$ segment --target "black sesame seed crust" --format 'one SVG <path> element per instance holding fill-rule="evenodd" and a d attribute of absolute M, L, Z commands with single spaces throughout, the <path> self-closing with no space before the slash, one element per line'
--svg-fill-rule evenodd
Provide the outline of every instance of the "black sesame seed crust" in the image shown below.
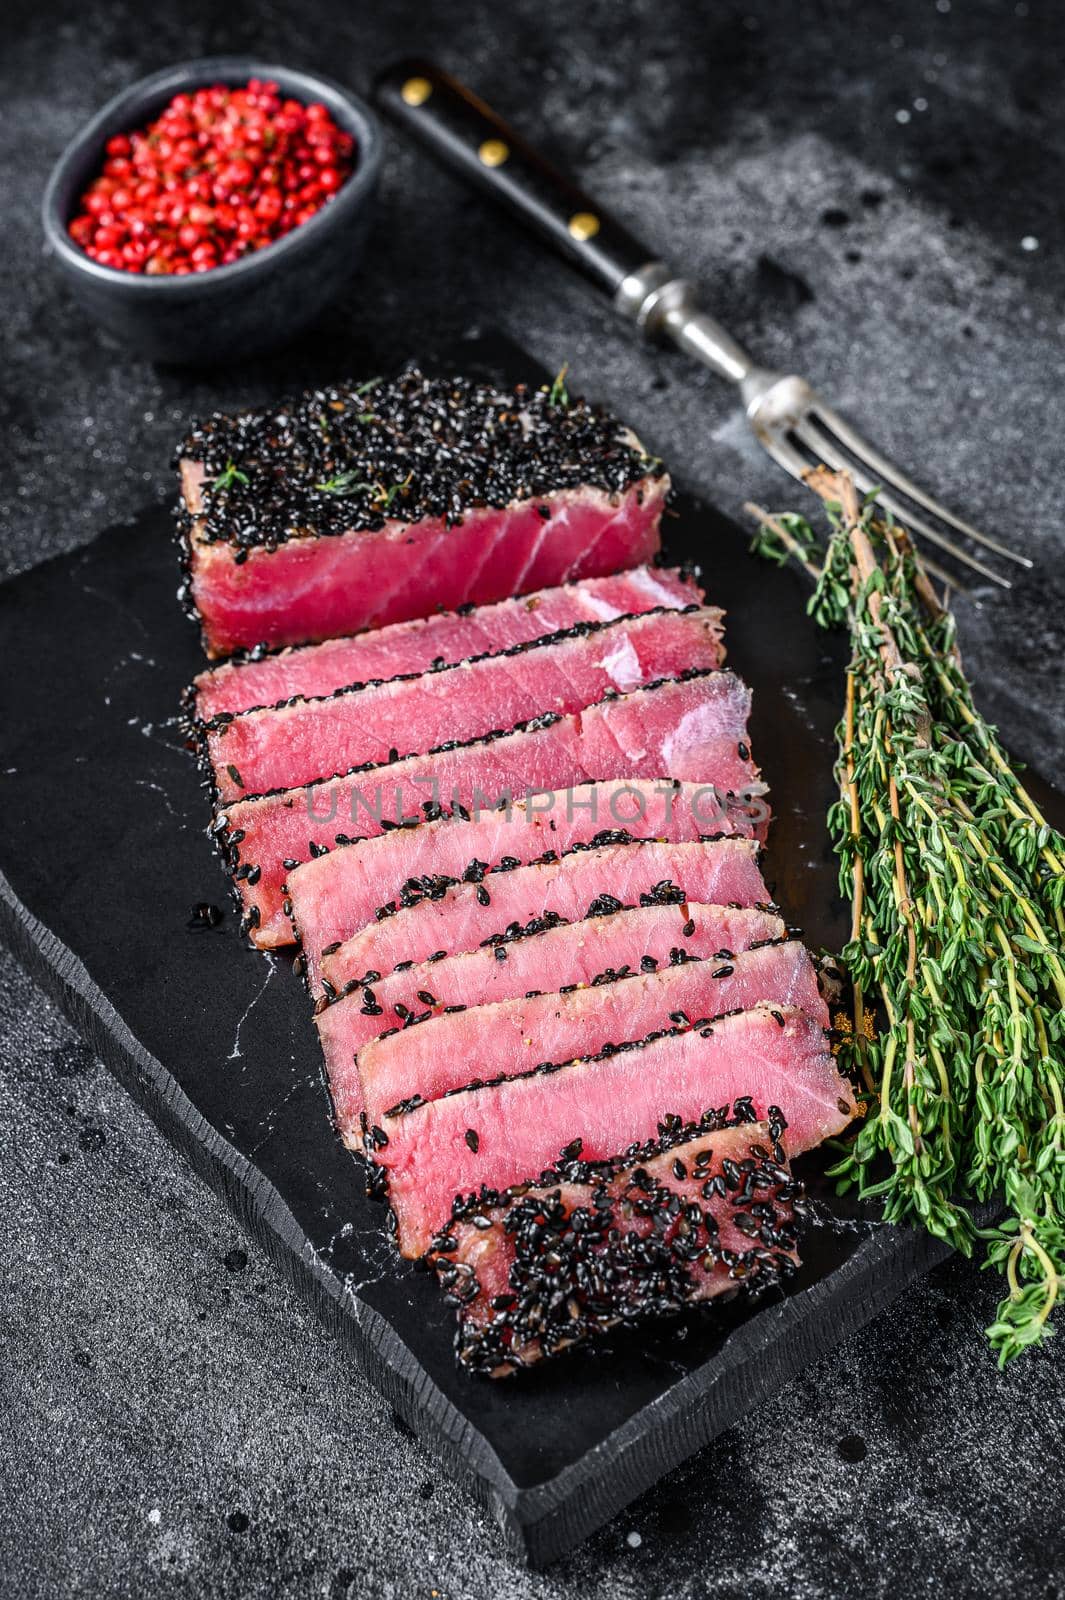
<path fill-rule="evenodd" d="M 399 760 L 410 760 L 416 755 L 423 757 L 497 742 L 514 734 L 540 731 L 577 715 L 548 711 L 530 719 L 471 738 L 449 740 L 428 750 L 380 762 L 368 761 L 325 777 L 314 779 L 293 787 L 276 787 L 242 796 L 239 801 L 228 802 L 216 815 L 223 815 L 228 807 L 247 802 L 313 790 L 345 778 L 378 769 L 385 770 Z M 615 689 L 607 690 L 598 701 L 578 714 L 584 715 L 596 707 L 637 695 L 645 696 L 672 684 L 684 684 L 723 675 L 729 668 L 688 668 L 670 677 L 659 678 L 625 694 Z M 727 794 L 726 799 L 741 806 L 747 804 L 753 793 L 764 792 L 764 785 L 759 783 L 757 790 L 748 789 Z M 425 817 L 413 818 L 410 825 L 426 820 L 435 820 L 429 812 Z M 208 767 L 205 777 L 209 789 L 214 778 Z M 462 815 L 466 808 L 454 807 L 454 814 Z M 360 842 L 352 837 L 345 842 Z M 465 820 L 469 820 L 469 813 L 465 811 Z M 201 756 L 201 767 L 206 764 Z"/>
<path fill-rule="evenodd" d="M 202 783 L 217 808 L 207 831 L 222 857 L 227 871 L 232 877 L 242 864 L 239 842 L 244 839 L 244 830 L 233 827 L 232 811 L 246 803 L 286 795 L 296 797 L 345 778 L 377 770 L 385 772 L 392 762 L 368 762 L 325 778 L 312 780 L 295 788 L 278 788 L 244 796 L 221 807 L 213 771 L 201 745 L 198 755 Z M 546 712 L 538 717 L 505 729 L 493 730 L 477 738 L 449 741 L 422 754 L 428 756 L 497 742 L 514 734 L 540 731 L 565 719 L 558 713 Z M 660 678 L 633 693 L 649 694 L 671 683 L 684 683 L 715 676 L 722 668 L 690 668 L 672 678 Z M 432 801 L 422 805 L 423 816 L 415 815 L 394 826 L 416 826 L 424 820 L 437 820 L 446 813 Z M 749 791 L 730 793 L 725 797 L 728 809 L 745 807 L 749 799 Z M 242 932 L 246 933 L 259 923 L 260 912 L 253 904 L 242 919 Z M 334 843 L 340 847 L 359 842 L 363 837 L 337 833 Z M 603 704 L 625 698 L 618 690 L 608 690 L 597 704 Z M 329 852 L 330 846 L 310 846 L 311 858 Z M 469 818 L 463 807 L 457 805 L 450 814 Z M 238 908 L 242 903 L 237 883 L 234 887 Z M 760 855 L 762 848 L 752 841 Z M 708 833 L 707 839 L 717 837 Z"/>
<path fill-rule="evenodd" d="M 483 888 L 482 880 L 486 872 L 493 876 L 512 872 L 526 866 L 546 866 L 564 859 L 606 847 L 643 847 L 657 844 L 659 840 L 642 836 L 634 837 L 624 829 L 603 830 L 588 841 L 576 841 L 564 852 L 549 850 L 527 862 L 519 862 L 509 858 L 489 869 L 483 869 L 479 878 L 469 877 L 469 869 L 460 877 L 443 874 L 425 874 L 407 879 L 397 898 L 376 909 L 374 920 L 382 921 L 425 900 L 443 899 L 452 888 L 476 883 Z M 646 908 L 684 903 L 684 891 L 669 880 L 662 880 L 640 895 L 639 906 Z M 589 918 L 610 915 L 627 908 L 616 896 L 603 894 L 591 902 L 586 913 Z M 761 847 L 758 842 L 736 835 L 708 833 L 688 842 L 699 843 L 735 842 L 749 845 L 756 860 L 760 858 Z M 502 934 L 481 941 L 485 944 L 501 941 Z"/>
<path fill-rule="evenodd" d="M 443 897 L 450 888 L 472 881 L 466 876 L 425 875 L 407 880 L 398 903 L 394 901 L 376 911 L 376 921 L 386 920 L 400 909 Z M 479 949 L 494 949 L 496 960 L 507 960 L 506 946 L 565 925 L 568 920 L 554 911 L 531 919 L 526 923 L 512 922 L 503 930 L 482 938 Z M 319 1014 L 361 988 L 379 981 L 382 975 L 376 971 L 349 978 L 340 991 L 319 996 L 314 1009 Z M 666 879 L 639 897 L 640 908 L 678 904 L 683 892 Z M 643 844 L 651 841 L 636 839 L 618 829 L 589 841 L 575 843 L 563 856 L 598 847 L 603 844 Z M 800 936 L 796 930 L 788 930 L 783 937 L 753 941 L 747 948 L 751 951 L 789 942 Z M 592 987 L 634 975 L 626 968 L 610 969 L 590 980 Z M 748 907 L 730 901 L 727 908 L 777 914 L 777 906 L 764 902 Z M 669 964 L 676 967 L 697 959 L 679 946 L 672 949 Z M 659 970 L 659 962 L 649 955 L 641 958 L 639 971 L 645 975 Z M 512 871 L 524 864 L 509 859 L 490 870 L 495 873 Z M 527 864 L 538 865 L 562 859 L 556 852 L 549 852 Z M 342 946 L 340 941 L 320 951 L 322 956 L 332 955 Z M 450 952 L 440 951 L 426 959 L 429 964 L 444 959 Z M 408 961 L 398 963 L 393 972 L 408 971 L 415 963 Z M 705 835 L 698 842 L 713 843 L 727 835 Z M 293 918 L 296 943 L 302 948 L 302 938 Z M 578 985 L 564 985 L 560 993 L 572 993 Z M 533 999 L 545 991 L 527 991 L 525 999 Z M 636 909 L 618 902 L 613 911 Z M 409 1022 L 425 1020 L 415 1015 Z M 722 970 L 713 976 L 728 975 Z"/>
<path fill-rule="evenodd" d="M 654 971 L 644 966 L 645 957 L 641 961 L 638 973 L 628 964 L 615 968 L 607 968 L 580 984 L 565 985 L 559 992 L 563 995 L 606 987 Z M 482 947 L 495 944 L 495 953 L 498 958 L 507 959 L 504 944 L 546 931 L 543 926 L 535 926 L 504 934 L 482 942 Z M 419 1013 L 406 1011 L 402 1018 L 404 1031 L 436 1017 L 437 1013 L 433 1008 L 441 1005 L 431 995 L 426 999 L 421 991 L 419 997 L 429 1009 Z M 366 987 L 366 980 L 349 980 L 341 992 L 330 997 L 325 1004 L 318 1007 L 319 1012 L 359 989 L 370 995 L 372 990 Z M 722 979 L 733 974 L 733 967 L 712 968 L 710 961 L 703 961 L 711 979 Z M 688 1031 L 693 1025 L 683 1012 L 671 1013 L 671 1020 L 679 1032 Z M 756 948 L 786 947 L 794 942 L 785 937 L 760 941 Z M 468 1004 L 446 1006 L 449 1013 L 463 1012 L 472 1008 Z M 700 959 L 684 955 L 684 960 L 672 965 L 700 964 Z M 778 1010 L 771 1014 L 781 1027 L 785 1019 Z M 526 993 L 525 1000 L 533 999 L 548 991 Z M 391 1116 L 401 1107 L 392 1107 L 385 1114 Z M 444 1097 L 462 1091 L 453 1089 L 445 1092 Z M 558 919 L 554 926 L 561 925 L 563 919 Z M 507 1081 L 499 1078 L 493 1082 Z"/>
<path fill-rule="evenodd" d="M 434 901 L 444 898 L 450 890 L 469 882 L 467 877 L 457 878 L 441 874 L 408 879 L 397 899 L 376 910 L 375 921 L 382 921 L 423 901 Z M 540 934 L 563 925 L 568 920 L 554 911 L 530 919 L 527 923 L 512 922 L 503 929 L 480 940 L 480 949 L 495 948 L 498 959 L 506 959 L 504 945 Z M 657 841 L 641 838 L 635 839 L 620 830 L 612 830 L 608 836 L 600 835 L 587 842 L 578 842 L 561 854 L 550 851 L 528 863 L 506 863 L 490 869 L 493 874 L 511 872 L 523 865 L 545 865 L 607 844 L 639 847 Z M 683 901 L 683 891 L 668 880 L 662 880 L 649 891 L 640 894 L 638 905 L 645 909 L 675 905 Z M 599 918 L 636 907 L 611 897 L 601 897 L 589 905 L 586 916 Z M 340 1000 L 367 981 L 365 975 L 349 979 L 335 999 Z M 750 907 L 729 903 L 731 909 L 747 909 L 776 914 L 778 907 L 764 902 Z M 671 965 L 680 965 L 694 959 L 680 946 L 671 953 Z M 754 949 L 789 941 L 784 938 L 758 941 L 749 948 Z M 706 835 L 694 842 L 713 843 L 732 836 Z M 646 956 L 641 967 L 644 972 L 654 971 L 658 963 Z M 600 983 L 610 980 L 602 976 L 592 981 Z M 334 946 L 321 954 L 334 953 L 338 946 Z"/>
<path fill-rule="evenodd" d="M 373 678 L 342 685 L 324 694 L 311 696 L 296 694 L 279 701 L 250 706 L 239 712 L 220 712 L 206 720 L 195 718 L 195 684 L 184 691 L 182 705 L 189 722 L 189 741 L 202 741 L 208 732 L 223 732 L 232 725 L 268 712 L 277 712 L 304 705 L 340 701 L 369 689 L 454 674 L 487 661 L 501 661 L 528 656 L 535 659 L 539 651 L 553 650 L 569 641 L 619 633 L 624 636 L 633 624 L 642 624 L 645 618 L 673 619 L 692 616 L 704 611 L 703 632 L 712 629 L 717 625 L 717 612 L 694 603 L 682 608 L 661 606 L 636 614 L 626 614 L 603 620 L 583 620 L 556 631 L 516 643 L 499 650 L 487 650 L 448 662 L 441 659 L 423 671 L 410 671 L 387 678 Z M 399 759 L 398 753 L 389 758 Z"/>
<path fill-rule="evenodd" d="M 277 701 L 254 704 L 236 712 L 220 712 L 206 720 L 197 714 L 197 686 L 195 681 L 182 692 L 181 718 L 188 748 L 200 752 L 206 733 L 224 729 L 240 719 L 268 711 L 278 711 L 305 704 L 341 700 L 349 695 L 390 683 L 402 683 L 463 669 L 490 659 L 507 659 L 534 653 L 540 649 L 555 647 L 569 640 L 588 638 L 606 631 L 622 631 L 646 617 L 674 618 L 706 612 L 705 627 L 711 629 L 718 625 L 721 612 L 694 602 L 683 607 L 658 606 L 639 613 L 630 613 L 609 619 L 580 621 L 558 630 L 496 650 L 487 650 L 451 661 L 439 658 L 423 670 L 395 674 L 388 678 L 371 678 L 341 685 L 325 694 L 313 695 L 295 694 Z M 232 664 L 231 659 L 218 666 Z"/>
<path fill-rule="evenodd" d="M 461 1362 L 477 1374 L 500 1378 L 613 1328 L 676 1314 L 699 1297 L 695 1268 L 721 1269 L 733 1290 L 758 1295 L 785 1282 L 794 1270 L 798 1219 L 806 1205 L 802 1187 L 779 1158 L 785 1123 L 778 1107 L 768 1109 L 769 1149 L 753 1142 L 741 1163 L 722 1159 L 720 1175 L 708 1178 L 715 1154 L 706 1137 L 757 1122 L 749 1097 L 708 1112 L 696 1123 L 668 1115 L 659 1126 L 659 1136 L 606 1161 L 583 1161 L 578 1138 L 537 1178 L 500 1191 L 487 1188 L 455 1200 L 451 1218 L 433 1240 L 426 1259 L 459 1317 L 454 1346 Z M 483 1235 L 496 1228 L 501 1246 L 513 1251 L 507 1290 L 486 1304 L 475 1266 L 462 1257 L 463 1228 L 473 1226 Z M 690 1169 L 704 1200 L 717 1199 L 751 1246 L 741 1251 L 724 1247 L 713 1210 L 677 1193 L 670 1181 L 685 1183 Z M 664 1170 L 662 1158 L 684 1149 L 688 1164 L 676 1157 Z"/>
<path fill-rule="evenodd" d="M 704 1038 L 710 1037 L 716 1025 L 755 1007 L 746 1008 L 739 1006 L 716 1014 L 713 1018 L 705 1017 L 652 1030 L 640 1038 L 616 1043 L 610 1042 L 597 1051 L 572 1060 L 556 1061 L 542 1061 L 520 1071 L 484 1079 L 476 1078 L 465 1084 L 447 1090 L 436 1099 L 444 1100 L 517 1083 L 527 1079 L 552 1075 L 572 1068 L 588 1066 L 617 1056 L 636 1053 L 666 1038 L 677 1038 L 696 1031 Z M 387 1109 L 385 1115 L 388 1120 L 407 1115 L 425 1103 L 420 1094 Z M 464 1010 L 463 1006 L 447 1010 Z M 563 987 L 562 993 L 573 992 Z"/>
<path fill-rule="evenodd" d="M 553 406 L 547 390 L 522 386 L 506 391 L 462 377 L 431 379 L 413 366 L 394 379 L 326 387 L 273 407 L 230 415 L 216 413 L 193 427 L 177 456 L 204 464 L 204 511 L 197 521 L 197 538 L 242 549 L 275 548 L 292 537 L 378 530 L 388 522 L 436 517 L 453 527 L 471 508 L 498 507 L 584 485 L 619 495 L 642 480 L 665 475 L 660 462 L 642 454 L 616 418 L 578 398 Z M 181 518 L 187 528 L 193 519 L 185 511 Z"/>

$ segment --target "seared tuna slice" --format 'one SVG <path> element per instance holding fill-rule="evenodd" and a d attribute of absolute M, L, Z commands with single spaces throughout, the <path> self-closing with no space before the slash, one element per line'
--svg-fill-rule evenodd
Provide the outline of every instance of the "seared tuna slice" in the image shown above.
<path fill-rule="evenodd" d="M 726 1120 L 720 1111 L 695 1124 L 670 1127 L 658 1140 L 634 1146 L 608 1163 L 563 1157 L 534 1184 L 473 1196 L 443 1228 L 430 1257 L 446 1296 L 457 1308 L 456 1350 L 462 1363 L 479 1374 L 499 1378 L 619 1326 L 632 1327 L 721 1295 L 759 1295 L 789 1279 L 798 1263 L 795 1209 L 802 1200 L 802 1186 L 791 1177 L 780 1140 L 784 1130 L 780 1121 Z"/>
<path fill-rule="evenodd" d="M 190 713 L 202 723 L 221 713 L 236 713 L 256 707 L 275 705 L 294 696 L 321 697 L 353 683 L 383 680 L 507 649 L 582 622 L 605 621 L 662 607 L 682 608 L 702 602 L 703 595 L 692 579 L 675 569 L 653 569 L 645 566 L 610 577 L 588 580 L 493 604 L 435 615 L 313 645 L 284 649 L 255 658 L 222 663 L 198 675 L 188 697 Z"/>
<path fill-rule="evenodd" d="M 781 939 L 785 931 L 783 922 L 769 911 L 689 904 L 646 907 L 554 927 L 536 936 L 513 938 L 477 950 L 417 964 L 352 990 L 320 1011 L 316 1019 L 339 1125 L 349 1143 L 358 1138 L 363 1060 L 356 1055 L 380 1035 L 414 1019 L 433 1018 L 450 1027 L 461 1020 L 453 1008 L 491 1007 L 496 1018 L 507 1009 L 498 1002 L 524 1001 L 531 991 L 547 990 L 557 1003 L 559 989 L 575 989 L 594 998 L 599 990 L 585 987 L 717 955 L 723 960 L 757 942 Z M 506 1068 L 486 1066 L 484 1033 L 479 1024 L 475 1050 L 450 1063 L 433 1063 L 429 1072 L 413 1071 L 401 1084 L 389 1075 L 387 1053 L 375 1055 L 375 1091 L 369 1111 L 371 1118 L 414 1091 L 428 1099 L 469 1082 L 473 1070 L 478 1077 L 493 1077 Z M 519 1071 L 545 1058 L 563 1059 L 547 1038 L 540 1056 L 540 1036 L 521 1030 L 517 1039 L 507 1036 L 507 1048 Z M 409 1026 L 401 1037 L 411 1043 L 414 1057 L 420 1057 L 422 1040 L 413 1040 Z M 591 1048 L 596 1049 L 615 1036 L 608 1032 Z M 642 1037 L 653 1023 L 638 1030 Z M 568 1054 L 584 1053 L 584 1045 Z"/>
<path fill-rule="evenodd" d="M 842 1130 L 857 1112 L 852 1089 L 840 1075 L 818 1022 L 793 1008 L 760 1006 L 690 1029 L 612 1048 L 600 1057 L 533 1072 L 492 1087 L 456 1092 L 369 1127 L 366 1145 L 385 1172 L 403 1256 L 420 1257 L 451 1214 L 454 1196 L 479 1192 L 482 1185 L 499 1190 L 539 1173 L 565 1143 L 579 1136 L 585 1158 L 599 1159 L 653 1137 L 668 1116 L 696 1122 L 707 1109 L 747 1098 L 760 1118 L 777 1105 L 786 1121 L 785 1149 L 794 1156 Z"/>
<path fill-rule="evenodd" d="M 548 714 L 520 728 L 312 784 L 238 802 L 219 812 L 212 826 L 246 906 L 245 923 L 255 943 L 264 948 L 290 943 L 294 934 L 285 910 L 283 884 L 291 868 L 339 842 L 386 831 L 390 823 L 420 816 L 426 803 L 448 812 L 459 806 L 488 812 L 507 797 L 524 799 L 529 792 L 558 791 L 594 779 L 675 777 L 736 794 L 758 782 L 746 741 L 750 693 L 731 672 L 718 670 L 684 677 L 606 700 L 575 715 Z"/>
<path fill-rule="evenodd" d="M 472 881 L 505 860 L 524 865 L 551 850 L 561 854 L 578 844 L 619 834 L 684 842 L 714 834 L 750 836 L 765 808 L 757 799 L 748 808 L 735 803 L 724 808 L 714 788 L 663 780 L 625 780 L 586 784 L 540 793 L 505 810 L 483 813 L 476 821 L 456 815 L 362 840 L 299 866 L 287 879 L 294 921 L 301 935 L 310 989 L 317 996 L 323 949 L 347 939 L 376 918 L 377 909 L 452 880 Z"/>
<path fill-rule="evenodd" d="M 429 380 L 413 369 L 395 380 L 326 389 L 271 409 L 210 418 L 194 430 L 180 451 L 186 598 L 201 622 L 205 647 L 212 658 L 261 645 L 301 644 L 589 577 L 645 563 L 658 551 L 660 515 L 669 484 L 663 469 L 612 416 L 579 400 L 553 405 L 548 391 L 504 391 L 463 379 Z"/>
<path fill-rule="evenodd" d="M 657 610 L 634 618 L 576 624 L 572 629 L 518 645 L 504 652 L 377 684 L 352 686 L 320 699 L 297 699 L 283 706 L 251 710 L 238 716 L 222 715 L 206 727 L 205 747 L 219 797 L 225 802 L 279 788 L 286 788 L 437 747 L 446 740 L 468 740 L 548 712 L 573 713 L 595 703 L 612 691 L 625 693 L 688 670 L 719 667 L 722 657 L 720 612 L 704 607 L 681 612 Z"/>
<path fill-rule="evenodd" d="M 674 905 L 682 912 L 685 904 L 757 906 L 770 899 L 758 865 L 758 845 L 746 839 L 724 840 L 676 844 L 643 839 L 574 850 L 538 863 L 495 870 L 476 883 L 462 883 L 407 896 L 393 915 L 390 907 L 326 959 L 327 980 L 336 992 L 374 972 L 386 976 L 401 962 L 423 962 L 440 950 L 455 955 L 516 935 L 642 905 Z"/>
<path fill-rule="evenodd" d="M 371 1122 L 378 1123 L 401 1103 L 433 1100 L 477 1082 L 498 1082 L 521 1075 L 544 1063 L 594 1056 L 605 1047 L 642 1039 L 654 1032 L 766 1003 L 799 1008 L 827 1028 L 829 1019 L 811 959 L 801 944 L 794 940 L 717 959 L 693 960 L 568 994 L 542 994 L 440 1015 L 368 1042 L 358 1056 L 357 1069 L 365 1107 L 334 1093 L 338 1124 L 346 1142 L 356 1147 L 359 1139 L 358 1113 L 364 1108 Z"/>

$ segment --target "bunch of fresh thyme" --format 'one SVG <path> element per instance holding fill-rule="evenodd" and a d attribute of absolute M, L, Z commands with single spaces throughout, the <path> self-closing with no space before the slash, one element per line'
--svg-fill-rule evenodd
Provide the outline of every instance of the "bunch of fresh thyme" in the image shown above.
<path fill-rule="evenodd" d="M 817 581 L 809 612 L 822 627 L 847 626 L 852 644 L 837 762 L 840 798 L 828 815 L 843 891 L 853 906 L 851 937 L 841 956 L 852 985 L 853 1023 L 844 1033 L 840 1054 L 869 1090 L 868 1113 L 831 1175 L 882 1201 L 887 1220 L 915 1220 L 968 1255 L 978 1237 L 1010 1288 L 987 1335 L 1002 1364 L 1053 1332 L 1050 1319 L 1065 1276 L 1065 840 L 1048 825 L 975 706 L 957 651 L 954 619 L 939 599 L 905 532 L 885 517 L 872 495 L 860 503 L 850 478 L 818 469 L 808 480 L 825 504 L 832 529 L 824 545 L 801 516 L 772 517 L 750 506 L 760 525 L 755 550 L 779 562 L 795 557 Z M 967 1203 L 1004 1200 L 1004 1221 L 977 1229 Z"/>

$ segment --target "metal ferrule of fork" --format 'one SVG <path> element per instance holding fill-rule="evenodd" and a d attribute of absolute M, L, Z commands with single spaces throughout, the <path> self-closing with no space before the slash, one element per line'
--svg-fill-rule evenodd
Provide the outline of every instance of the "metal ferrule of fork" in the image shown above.
<path fill-rule="evenodd" d="M 849 474 L 862 494 L 878 488 L 880 506 L 916 535 L 943 550 L 983 578 L 1009 589 L 1010 583 L 951 537 L 958 534 L 1024 567 L 1033 563 L 951 513 L 871 446 L 802 377 L 774 372 L 758 365 L 718 322 L 699 308 L 694 289 L 590 195 L 550 165 L 543 156 L 462 84 L 425 60 L 409 60 L 388 66 L 377 82 L 377 97 L 392 117 L 453 170 L 499 202 L 614 300 L 615 307 L 649 337 L 667 340 L 739 389 L 753 434 L 774 460 L 800 482 L 817 463 Z M 949 582 L 948 575 L 926 560 L 929 571 Z"/>

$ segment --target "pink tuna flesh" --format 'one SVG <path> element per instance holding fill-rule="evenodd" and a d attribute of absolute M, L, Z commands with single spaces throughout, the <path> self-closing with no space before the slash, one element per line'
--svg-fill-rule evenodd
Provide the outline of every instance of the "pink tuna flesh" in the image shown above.
<path fill-rule="evenodd" d="M 655 611 L 633 618 L 582 624 L 562 635 L 549 635 L 503 653 L 384 683 L 343 689 L 324 699 L 303 700 L 223 718 L 206 730 L 206 750 L 221 801 L 309 782 L 435 748 L 446 741 L 476 739 L 500 728 L 508 728 L 547 712 L 572 713 L 598 702 L 610 691 L 625 693 L 691 669 L 706 670 L 720 665 L 722 657 L 720 612 L 703 607 L 692 611 Z"/>
<path fill-rule="evenodd" d="M 645 840 L 573 851 L 556 859 L 492 872 L 480 883 L 458 884 L 376 920 L 327 958 L 329 981 L 337 992 L 372 971 L 387 976 L 402 961 L 423 962 L 440 950 L 453 955 L 477 949 L 486 940 L 527 929 L 534 932 L 556 921 L 571 923 L 643 903 L 666 902 L 750 906 L 764 904 L 770 899 L 758 865 L 758 847 L 750 840 L 726 839 L 717 841 L 676 844 Z"/>
<path fill-rule="evenodd" d="M 189 593 L 201 621 L 206 653 L 213 658 L 260 646 L 298 645 L 420 617 L 467 604 L 482 604 L 586 578 L 602 576 L 652 561 L 659 548 L 659 521 L 670 482 L 664 478 L 643 479 L 618 495 L 587 486 L 513 503 L 505 508 L 470 508 L 456 527 L 435 516 L 412 522 L 387 520 L 382 527 L 320 537 L 308 533 L 287 539 L 276 548 L 252 546 L 239 564 L 233 557 L 239 552 L 226 541 L 208 542 L 194 521 L 188 542 Z M 202 468 L 187 460 L 181 465 L 185 503 L 194 514 L 201 507 Z"/>
<path fill-rule="evenodd" d="M 598 1159 L 653 1137 L 668 1115 L 695 1122 L 709 1109 L 749 1098 L 757 1117 L 765 1118 L 771 1105 L 779 1107 L 787 1125 L 785 1148 L 794 1156 L 842 1130 L 856 1113 L 852 1089 L 838 1071 L 818 1022 L 795 1009 L 759 1006 L 695 1029 L 624 1047 L 602 1059 L 581 1061 L 481 1089 L 462 1091 L 388 1119 L 371 1138 L 376 1160 L 386 1172 L 402 1255 L 417 1258 L 427 1250 L 434 1234 L 450 1215 L 454 1196 L 478 1191 L 483 1184 L 498 1190 L 538 1174 L 570 1140 L 581 1138 L 585 1158 Z"/>
<path fill-rule="evenodd" d="M 687 842 L 712 834 L 751 836 L 760 805 L 722 807 L 712 787 L 657 780 L 626 780 L 587 784 L 540 794 L 502 811 L 467 820 L 457 815 L 377 835 L 302 864 L 288 876 L 294 921 L 300 932 L 312 994 L 321 994 L 319 975 L 328 961 L 320 952 L 350 937 L 374 920 L 378 908 L 401 900 L 405 889 L 416 892 L 448 878 L 459 880 L 475 865 L 490 870 L 506 858 L 519 865 L 623 829 L 629 836 Z M 326 972 L 337 989 L 344 981 Z"/>
<path fill-rule="evenodd" d="M 794 941 L 737 954 L 726 960 L 699 960 L 568 994 L 549 994 L 511 1000 L 436 1017 L 369 1042 L 359 1054 L 357 1069 L 369 1121 L 380 1125 L 398 1105 L 416 1096 L 428 1102 L 478 1081 L 489 1082 L 515 1077 L 545 1062 L 557 1062 L 595 1055 L 606 1046 L 646 1038 L 651 1033 L 766 1003 L 803 1010 L 825 1028 L 829 1020 L 811 960 L 801 944 Z M 339 1128 L 346 1142 L 355 1147 L 359 1140 L 358 1106 L 352 1119 L 350 1099 L 346 1095 L 335 1100 Z"/>
<path fill-rule="evenodd" d="M 442 1233 L 430 1258 L 447 1299 L 458 1308 L 457 1352 L 465 1367 L 496 1379 L 593 1338 L 621 1323 L 630 1326 L 724 1294 L 758 1294 L 790 1278 L 798 1261 L 793 1202 L 801 1190 L 792 1180 L 778 1140 L 783 1130 L 778 1122 L 727 1123 L 719 1116 L 706 1119 L 708 1128 L 684 1127 L 602 1164 L 563 1158 L 538 1182 L 501 1195 L 478 1196 Z M 729 1183 L 743 1162 L 743 1179 Z"/>
<path fill-rule="evenodd" d="M 275 705 L 294 696 L 321 697 L 349 685 L 417 673 L 482 654 L 496 653 L 582 622 L 605 621 L 662 607 L 682 608 L 702 602 L 703 595 L 692 579 L 675 569 L 655 569 L 645 566 L 610 577 L 592 579 L 460 612 L 445 612 L 347 637 L 336 638 L 314 645 L 285 649 L 258 659 L 223 663 L 198 675 L 193 686 L 195 716 L 202 723 L 221 713 L 234 714 L 257 707 Z"/>
<path fill-rule="evenodd" d="M 339 842 L 387 831 L 388 820 L 420 815 L 426 801 L 490 810 L 509 793 L 516 800 L 533 791 L 560 790 L 592 780 L 671 777 L 736 793 L 759 782 L 746 740 L 751 693 L 731 672 L 718 670 L 648 687 L 566 716 L 545 718 L 519 730 L 270 795 L 235 803 L 219 812 L 211 828 L 235 877 L 245 908 L 245 926 L 258 947 L 269 948 L 293 942 L 293 929 L 283 904 L 285 879 L 294 865 Z"/>
<path fill-rule="evenodd" d="M 690 904 L 639 908 L 552 928 L 545 932 L 430 962 L 422 962 L 350 992 L 318 1013 L 316 1024 L 326 1061 L 338 1124 L 348 1140 L 363 1107 L 359 1053 L 385 1030 L 395 1028 L 407 1017 L 433 1016 L 446 1007 L 494 1006 L 499 1002 L 521 999 L 537 988 L 555 993 L 564 986 L 587 985 L 609 973 L 624 977 L 684 959 L 693 961 L 748 949 L 753 943 L 783 938 L 785 926 L 777 916 L 762 910 Z M 375 1121 L 389 1105 L 416 1091 L 427 1099 L 469 1080 L 471 1059 L 477 1076 L 496 1076 L 486 1071 L 481 1037 L 474 1054 L 443 1068 L 450 1080 L 439 1090 L 412 1075 L 411 1086 L 391 1091 L 380 1056 L 377 1061 L 378 1095 L 368 1110 Z M 523 1032 L 516 1060 L 529 1057 Z M 561 1058 L 553 1046 L 535 1060 Z"/>

